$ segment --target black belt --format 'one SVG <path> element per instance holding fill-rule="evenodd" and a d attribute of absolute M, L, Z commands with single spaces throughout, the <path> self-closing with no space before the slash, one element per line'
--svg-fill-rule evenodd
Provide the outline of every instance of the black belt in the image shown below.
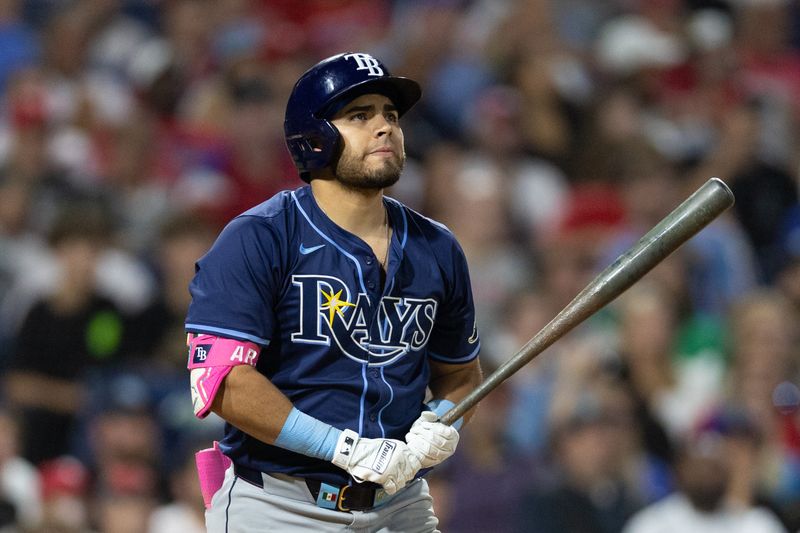
<path fill-rule="evenodd" d="M 342 512 L 370 510 L 376 506 L 376 496 L 379 491 L 384 492 L 379 488 L 373 488 L 360 485 L 336 486 L 338 493 L 335 497 L 335 509 Z M 234 463 L 234 472 L 236 476 L 260 488 L 264 487 L 262 472 L 249 468 Z M 319 480 L 300 478 L 304 480 L 313 498 L 317 503 L 322 484 Z"/>

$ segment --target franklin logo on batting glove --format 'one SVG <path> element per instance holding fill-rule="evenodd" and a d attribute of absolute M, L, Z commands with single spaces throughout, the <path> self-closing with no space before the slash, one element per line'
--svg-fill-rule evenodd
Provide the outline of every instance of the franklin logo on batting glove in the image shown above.
<path fill-rule="evenodd" d="M 394 452 L 396 445 L 392 442 L 388 440 L 384 440 L 377 457 L 373 465 L 373 470 L 379 473 L 384 473 Z"/>

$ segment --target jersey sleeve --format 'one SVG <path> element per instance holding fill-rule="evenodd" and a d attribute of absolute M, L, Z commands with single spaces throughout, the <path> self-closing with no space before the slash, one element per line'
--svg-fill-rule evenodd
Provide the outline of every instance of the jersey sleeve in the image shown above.
<path fill-rule="evenodd" d="M 185 325 L 187 331 L 249 341 L 264 346 L 268 344 L 275 322 L 274 306 L 279 273 L 281 252 L 275 230 L 267 223 L 258 217 L 242 216 L 233 220 L 222 232 L 210 250 L 196 264 L 194 277 L 189 287 L 192 298 Z"/>
<path fill-rule="evenodd" d="M 451 249 L 449 254 L 443 255 L 450 260 L 442 266 L 445 277 L 445 296 L 438 309 L 430 341 L 428 346 L 430 358 L 439 362 L 461 364 L 475 360 L 480 350 L 480 342 L 477 328 L 473 298 L 467 262 L 462 249 L 453 237 L 450 243 Z"/>

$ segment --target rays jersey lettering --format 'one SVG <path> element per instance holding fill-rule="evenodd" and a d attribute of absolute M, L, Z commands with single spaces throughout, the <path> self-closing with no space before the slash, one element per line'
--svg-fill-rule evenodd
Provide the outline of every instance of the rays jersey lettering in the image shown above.
<path fill-rule="evenodd" d="M 411 351 L 418 351 L 427 344 L 433 328 L 437 306 L 437 300 L 383 296 L 374 310 L 373 303 L 365 293 L 354 294 L 342 280 L 334 276 L 316 275 L 292 275 L 292 283 L 300 293 L 299 320 L 299 331 L 292 333 L 291 340 L 296 343 L 331 345 L 331 341 L 349 358 L 373 366 L 381 366 L 389 364 Z"/>

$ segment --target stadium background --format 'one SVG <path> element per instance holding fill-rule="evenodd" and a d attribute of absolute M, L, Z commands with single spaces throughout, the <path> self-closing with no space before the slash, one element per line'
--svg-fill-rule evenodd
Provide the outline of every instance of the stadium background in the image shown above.
<path fill-rule="evenodd" d="M 390 194 L 448 225 L 462 243 L 470 264 L 487 372 L 510 356 L 607 264 L 710 176 L 722 177 L 737 195 L 737 205 L 611 306 L 561 341 L 486 399 L 452 460 L 429 476 L 443 531 L 621 531 L 632 514 L 677 490 L 675 471 L 685 449 L 719 458 L 728 470 L 727 499 L 740 508 L 765 505 L 793 532 L 800 527 L 800 420 L 797 415 L 800 290 L 800 143 L 800 5 L 792 0 L 306 0 L 0 0 L 0 465 L 0 531 L 201 532 L 202 506 L 191 454 L 220 434 L 220 420 L 195 421 L 191 412 L 182 325 L 194 263 L 228 219 L 282 189 L 300 185 L 282 139 L 283 107 L 294 80 L 313 62 L 341 51 L 367 51 L 383 59 L 393 72 L 421 81 L 425 97 L 404 120 L 408 157 L 405 175 Z"/>

